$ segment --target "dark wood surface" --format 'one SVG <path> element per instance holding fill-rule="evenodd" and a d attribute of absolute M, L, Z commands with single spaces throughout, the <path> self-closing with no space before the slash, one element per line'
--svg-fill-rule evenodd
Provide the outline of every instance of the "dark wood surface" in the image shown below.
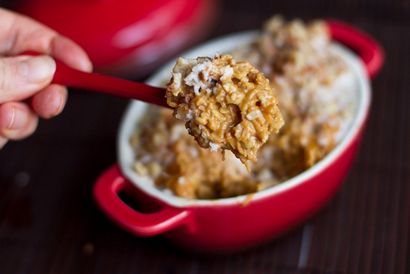
<path fill-rule="evenodd" d="M 384 69 L 373 83 L 372 111 L 361 149 L 349 176 L 340 191 L 328 206 L 303 225 L 277 240 L 246 252 L 228 256 L 202 256 L 180 251 L 160 237 L 148 239 L 134 237 L 110 222 L 93 203 L 91 191 L 95 179 L 103 170 L 116 161 L 115 144 L 117 127 L 127 102 L 123 100 L 101 95 L 72 92 L 67 107 L 61 116 L 50 121 L 43 121 L 35 135 L 27 140 L 8 144 L 0 153 L 0 274 L 23 273 L 41 274 L 48 273 L 70 274 L 75 273 L 205 273 L 356 273 L 360 274 L 375 273 L 389 274 L 410 273 L 410 169 L 410 0 L 401 0 L 269 1 L 224 1 L 212 37 L 235 31 L 259 27 L 264 20 L 274 13 L 305 18 L 324 17 L 337 17 L 359 26 L 377 38 L 385 48 L 387 57 Z"/>

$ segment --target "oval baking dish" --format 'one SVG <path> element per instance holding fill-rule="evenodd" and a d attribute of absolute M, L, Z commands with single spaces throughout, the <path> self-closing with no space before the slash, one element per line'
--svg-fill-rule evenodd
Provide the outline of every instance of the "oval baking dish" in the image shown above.
<path fill-rule="evenodd" d="M 103 173 L 97 181 L 94 190 L 95 199 L 103 211 L 115 222 L 125 229 L 136 235 L 145 237 L 162 234 L 180 246 L 199 250 L 216 252 L 237 250 L 258 244 L 277 236 L 305 220 L 323 206 L 334 194 L 347 174 L 361 138 L 369 111 L 371 93 L 370 92 L 369 78 L 375 76 L 383 63 L 383 52 L 376 42 L 364 33 L 346 24 L 336 21 L 326 21 L 335 42 L 331 47 L 346 63 L 353 74 L 351 86 L 355 91 L 355 99 L 357 106 L 353 119 L 343 138 L 331 152 L 311 168 L 288 180 L 268 189 L 255 193 L 249 202 L 247 195 L 214 200 L 191 200 L 169 195 L 160 190 L 150 181 L 137 175 L 131 168 L 135 157 L 129 143 L 130 136 L 149 105 L 141 102 L 132 102 L 128 108 L 122 121 L 118 138 L 118 156 L 119 162 Z M 228 36 L 209 42 L 186 53 L 184 57 L 208 56 L 231 50 L 239 45 L 250 43 L 257 36 L 258 32 L 246 32 Z M 153 85 L 161 85 L 165 79 L 169 79 L 173 62 L 166 65 L 147 82 Z M 117 196 L 121 192 L 126 192 L 136 199 L 142 208 L 149 208 L 149 212 L 141 212 L 128 206 Z M 355 53 L 345 47 L 353 49 Z"/>

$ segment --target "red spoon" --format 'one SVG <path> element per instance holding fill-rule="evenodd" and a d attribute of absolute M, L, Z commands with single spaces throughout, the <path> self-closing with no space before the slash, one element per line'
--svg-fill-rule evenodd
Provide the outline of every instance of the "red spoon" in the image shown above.
<path fill-rule="evenodd" d="M 89 73 L 80 71 L 72 68 L 57 60 L 56 60 L 56 71 L 52 83 L 63 85 L 69 87 L 76 88 L 118 96 L 138 100 L 157 105 L 165 107 L 170 107 L 166 104 L 165 93 L 165 88 L 155 87 L 142 83 L 130 81 L 98 73 Z M 29 55 L 33 55 L 32 53 L 28 53 Z"/>

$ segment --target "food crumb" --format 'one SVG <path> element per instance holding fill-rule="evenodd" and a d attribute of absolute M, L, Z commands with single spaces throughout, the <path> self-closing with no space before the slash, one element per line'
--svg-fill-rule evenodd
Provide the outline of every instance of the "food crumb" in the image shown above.
<path fill-rule="evenodd" d="M 249 204 L 252 200 L 255 194 L 256 193 L 253 193 L 246 195 L 245 199 L 242 201 L 241 206 L 244 207 L 248 205 L 249 205 Z"/>
<path fill-rule="evenodd" d="M 83 246 L 82 250 L 84 255 L 89 256 L 93 254 L 94 252 L 94 248 L 95 250 L 94 244 L 90 242 L 86 242 Z"/>
<path fill-rule="evenodd" d="M 19 187 L 23 187 L 27 186 L 30 180 L 30 176 L 28 172 L 22 171 L 16 174 L 14 178 L 14 183 Z"/>

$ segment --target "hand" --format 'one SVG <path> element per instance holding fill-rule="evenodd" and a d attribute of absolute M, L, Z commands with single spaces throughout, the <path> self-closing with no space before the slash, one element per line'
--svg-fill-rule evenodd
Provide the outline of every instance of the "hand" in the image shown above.
<path fill-rule="evenodd" d="M 56 68 L 56 64 L 50 55 L 74 68 L 85 71 L 92 71 L 92 65 L 86 54 L 78 45 L 45 26 L 27 17 L 0 8 L 0 131 L 0 148 L 4 147 L 8 140 L 19 140 L 31 135 L 36 129 L 39 117 L 47 119 L 56 116 L 63 110 L 67 97 L 67 91 L 65 87 L 58 85 L 50 84 Z M 15 56 L 26 51 L 33 51 L 46 54 L 41 56 Z"/>

